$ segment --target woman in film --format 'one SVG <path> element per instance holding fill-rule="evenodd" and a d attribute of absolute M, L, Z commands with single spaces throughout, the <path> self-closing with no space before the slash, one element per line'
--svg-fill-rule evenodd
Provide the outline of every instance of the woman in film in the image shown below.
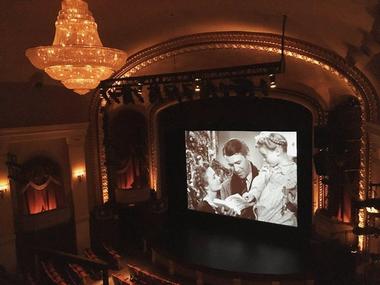
<path fill-rule="evenodd" d="M 210 167 L 206 162 L 201 166 L 197 166 L 193 173 L 192 185 L 189 190 L 189 195 L 193 209 L 200 211 L 214 213 L 216 212 L 217 206 L 212 202 L 218 195 L 222 185 L 222 182 L 229 176 L 229 171 L 222 166 L 217 160 L 213 160 Z"/>

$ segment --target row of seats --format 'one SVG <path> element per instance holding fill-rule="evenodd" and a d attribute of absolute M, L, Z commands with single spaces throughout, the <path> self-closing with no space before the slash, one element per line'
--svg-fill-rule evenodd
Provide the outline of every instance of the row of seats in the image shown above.
<path fill-rule="evenodd" d="M 71 263 L 67 264 L 59 262 L 46 261 L 41 262 L 42 273 L 41 279 L 44 283 L 54 285 L 84 285 L 93 283 L 95 279 L 91 278 L 89 274 L 85 268 L 77 264 Z"/>
<path fill-rule="evenodd" d="M 58 258 L 51 258 L 49 259 L 45 259 L 40 262 L 41 270 L 39 275 L 31 274 L 30 272 L 26 274 L 24 279 L 27 285 L 35 285 L 40 283 L 50 285 L 82 285 L 91 284 L 98 280 L 102 280 L 102 272 L 88 266 L 84 266 L 74 263 L 69 263 Z M 110 246 L 104 244 L 95 250 L 88 248 L 83 251 L 83 256 L 89 259 L 97 262 L 108 263 L 112 269 L 119 270 L 121 266 L 121 255 Z"/>
<path fill-rule="evenodd" d="M 41 261 L 42 272 L 45 273 L 44 277 L 46 283 L 50 284 L 63 285 L 68 285 L 68 284 L 62 275 L 59 273 L 58 272 L 55 267 L 52 263 L 47 261 L 48 262 L 43 261 L 42 263 Z"/>
<path fill-rule="evenodd" d="M 163 278 L 144 270 L 136 266 L 129 264 L 128 263 L 128 268 L 130 275 L 130 279 L 132 282 L 132 284 L 141 285 L 179 285 L 179 283 L 176 283 Z"/>
<path fill-rule="evenodd" d="M 121 260 L 122 258 L 120 254 L 111 247 L 109 245 L 103 244 L 102 245 L 97 247 L 93 250 L 88 248 L 83 251 L 84 255 L 89 259 L 96 261 L 103 261 L 109 264 L 113 270 L 119 270 L 121 267 Z"/>

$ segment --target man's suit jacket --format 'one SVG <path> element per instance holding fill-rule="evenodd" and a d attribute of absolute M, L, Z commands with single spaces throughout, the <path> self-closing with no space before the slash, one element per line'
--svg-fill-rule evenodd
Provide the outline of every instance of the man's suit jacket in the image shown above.
<path fill-rule="evenodd" d="M 241 195 L 248 190 L 247 189 L 247 188 L 245 180 L 241 179 L 238 175 L 233 174 L 230 178 L 223 182 L 220 192 L 220 199 L 224 200 L 225 199 L 229 196 L 237 193 Z M 252 174 L 252 179 L 254 179 L 258 174 L 258 169 L 250 162 Z"/>
<path fill-rule="evenodd" d="M 237 193 L 241 195 L 245 192 L 247 192 L 248 191 L 246 181 L 238 176 L 234 174 L 229 178 L 229 179 L 223 182 L 220 192 L 220 199 L 224 200 L 225 199 L 229 196 Z M 242 217 L 250 219 L 255 219 L 255 216 L 253 212 L 253 207 L 249 207 L 247 208 L 242 210 L 240 217 Z M 250 162 L 252 174 L 252 179 L 254 179 L 258 174 L 258 169 Z"/>

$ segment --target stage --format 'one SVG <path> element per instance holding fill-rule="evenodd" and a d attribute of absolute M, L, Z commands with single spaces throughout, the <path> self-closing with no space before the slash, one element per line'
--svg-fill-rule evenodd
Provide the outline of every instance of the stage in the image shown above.
<path fill-rule="evenodd" d="M 245 285 L 260 284 L 270 285 L 274 282 L 281 282 L 275 284 L 333 284 L 330 280 L 340 280 L 340 284 L 351 284 L 346 282 L 355 279 L 355 255 L 337 241 L 320 239 L 316 234 L 312 235 L 307 231 L 293 228 L 296 232 L 285 226 L 269 224 L 217 216 L 207 215 L 191 215 L 187 220 L 184 216 L 174 215 L 175 219 L 169 219 L 167 213 L 148 213 L 149 206 L 145 204 L 140 206 L 129 207 L 120 212 L 121 224 L 128 225 L 121 228 L 122 232 L 122 239 L 127 246 L 126 253 L 139 246 L 148 255 L 155 268 L 169 274 L 173 278 L 182 277 L 190 281 L 186 284 L 194 284 L 194 280 L 198 280 L 201 275 L 204 284 L 212 285 L 239 284 Z"/>
<path fill-rule="evenodd" d="M 283 240 L 276 238 L 255 237 L 255 235 L 247 235 L 234 232 L 223 231 L 214 229 L 189 226 L 177 227 L 168 227 L 157 236 L 152 244 L 152 248 L 159 254 L 169 260 L 181 265 L 205 272 L 228 276 L 232 276 L 244 279 L 260 278 L 278 280 L 284 279 L 307 280 L 312 279 L 310 253 L 310 249 L 307 242 Z"/>

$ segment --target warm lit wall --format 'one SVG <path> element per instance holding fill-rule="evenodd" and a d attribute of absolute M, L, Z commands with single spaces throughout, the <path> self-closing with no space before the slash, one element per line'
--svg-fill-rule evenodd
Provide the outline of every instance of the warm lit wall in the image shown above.
<path fill-rule="evenodd" d="M 22 163 L 33 157 L 42 155 L 49 158 L 58 163 L 61 169 L 65 193 L 66 205 L 70 208 L 74 215 L 77 248 L 82 249 L 90 245 L 89 234 L 88 192 L 85 173 L 83 173 L 82 181 L 79 183 L 76 171 L 85 169 L 84 144 L 87 128 L 87 123 L 79 124 L 52 125 L 33 127 L 6 129 L 0 129 L 0 181 L 7 181 L 8 171 L 6 166 L 7 152 L 16 155 L 18 163 Z M 14 271 L 16 267 L 16 244 L 15 240 L 17 233 L 23 231 L 22 225 L 17 223 L 16 200 L 17 196 L 13 188 L 0 201 L 2 212 L 0 218 L 0 264 L 4 265 L 9 271 Z M 54 222 L 59 223 L 59 217 L 51 221 L 47 215 L 45 220 L 42 216 L 38 219 L 39 223 L 36 227 L 41 228 L 53 226 Z"/>
<path fill-rule="evenodd" d="M 52 86 L 41 84 L 41 86 L 36 86 L 36 82 L 22 83 L 6 83 L 0 82 L 1 105 L 0 106 L 1 113 L 0 120 L 0 128 L 13 128 L 61 124 L 70 124 L 88 121 L 88 106 L 92 96 L 80 96 L 66 89 L 62 86 Z"/>
<path fill-rule="evenodd" d="M 89 216 L 88 193 L 86 178 L 86 167 L 84 143 L 86 130 L 84 128 L 81 132 L 71 136 L 66 139 L 68 148 L 69 157 L 71 173 L 71 185 L 74 208 L 74 216 L 76 232 L 76 240 L 78 253 L 81 253 L 86 248 L 90 246 Z"/>
<path fill-rule="evenodd" d="M 7 148 L 5 144 L 0 143 L 0 185 L 8 185 L 8 190 L 0 200 L 1 215 L 0 216 L 0 264 L 3 265 L 7 269 L 13 271 L 16 269 L 16 255 L 15 234 L 13 220 L 13 210 L 11 196 L 9 191 L 9 187 L 7 175 L 8 175 L 7 170 L 6 164 L 7 154 Z"/>

